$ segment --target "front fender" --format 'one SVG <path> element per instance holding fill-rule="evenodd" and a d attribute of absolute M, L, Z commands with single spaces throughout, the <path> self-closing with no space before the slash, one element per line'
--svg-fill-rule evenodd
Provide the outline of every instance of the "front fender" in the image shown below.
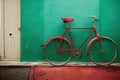
<path fill-rule="evenodd" d="M 97 37 L 94 37 L 88 44 L 86 49 L 86 53 L 89 54 L 90 48 L 92 44 L 94 41 L 98 40 L 98 37 L 100 38 L 99 39 L 103 38 L 103 36 L 97 36 Z"/>

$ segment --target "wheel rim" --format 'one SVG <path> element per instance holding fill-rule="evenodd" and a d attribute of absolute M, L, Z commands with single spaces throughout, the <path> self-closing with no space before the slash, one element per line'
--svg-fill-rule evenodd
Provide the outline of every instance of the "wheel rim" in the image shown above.
<path fill-rule="evenodd" d="M 57 51 L 56 51 L 61 39 L 53 39 L 50 41 L 49 42 L 45 48 L 44 53 L 45 58 L 49 64 L 50 63 L 52 65 L 56 66 L 60 66 L 64 65 L 69 62 L 72 56 L 72 52 L 69 54 L 65 54 L 61 52 L 62 53 L 57 53 Z M 71 47 L 67 41 L 63 40 L 62 39 L 62 43 L 61 48 L 67 48 L 68 49 L 69 48 L 70 50 Z"/>
<path fill-rule="evenodd" d="M 114 62 L 117 57 L 118 53 L 118 49 L 117 46 L 114 41 L 108 38 L 104 38 L 106 37 L 100 39 L 100 43 L 101 43 L 104 50 L 104 52 L 101 51 L 98 44 L 97 40 L 91 45 L 89 53 L 89 57 L 91 61 L 98 65 L 108 65 Z"/>

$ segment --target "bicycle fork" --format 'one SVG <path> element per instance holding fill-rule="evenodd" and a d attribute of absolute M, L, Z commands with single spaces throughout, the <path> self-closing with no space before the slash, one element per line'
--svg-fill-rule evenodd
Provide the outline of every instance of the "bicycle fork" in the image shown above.
<path fill-rule="evenodd" d="M 99 48 L 100 46 L 100 51 L 103 52 L 104 52 L 103 48 L 100 41 L 100 37 L 97 32 L 95 26 L 93 30 L 93 31 L 96 35 L 98 42 Z"/>

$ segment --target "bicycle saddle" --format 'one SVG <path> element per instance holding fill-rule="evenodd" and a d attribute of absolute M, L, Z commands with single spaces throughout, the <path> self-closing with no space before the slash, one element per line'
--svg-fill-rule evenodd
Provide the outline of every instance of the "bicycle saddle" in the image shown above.
<path fill-rule="evenodd" d="M 71 22 L 75 19 L 71 18 L 63 18 L 61 19 L 65 22 Z"/>

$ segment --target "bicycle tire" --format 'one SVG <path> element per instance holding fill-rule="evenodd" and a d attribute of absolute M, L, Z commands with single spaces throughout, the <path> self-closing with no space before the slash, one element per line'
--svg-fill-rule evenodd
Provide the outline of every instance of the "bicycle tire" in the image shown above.
<path fill-rule="evenodd" d="M 103 50 L 104 51 L 100 50 L 100 46 L 98 44 L 98 39 L 97 39 L 94 41 L 93 42 L 90 47 L 89 52 L 88 50 L 89 54 L 88 52 L 89 59 L 95 64 L 98 65 L 102 65 L 103 66 L 112 64 L 116 59 L 118 55 L 118 48 L 115 42 L 116 41 L 114 41 L 111 39 L 107 37 L 101 37 L 100 39 L 100 43 L 102 46 Z"/>
<path fill-rule="evenodd" d="M 60 53 L 57 53 L 56 50 L 58 46 L 60 43 L 61 40 L 62 42 L 60 48 L 65 48 L 72 49 L 72 48 L 69 42 L 63 38 L 51 38 L 53 39 L 48 39 L 49 41 L 48 40 L 46 46 L 45 44 L 44 52 L 44 56 L 47 62 L 52 65 L 55 66 L 62 66 L 69 62 L 72 56 L 72 53 L 74 52 L 70 52 L 70 54 L 66 54 L 62 53 L 64 54 Z"/>

